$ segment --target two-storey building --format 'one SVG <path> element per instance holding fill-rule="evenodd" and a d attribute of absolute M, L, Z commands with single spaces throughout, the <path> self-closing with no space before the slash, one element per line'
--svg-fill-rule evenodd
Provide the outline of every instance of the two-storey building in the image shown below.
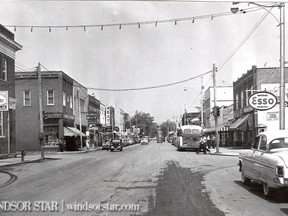
<path fill-rule="evenodd" d="M 67 150 L 76 150 L 81 147 L 80 140 L 76 138 L 80 136 L 85 136 L 85 134 L 80 132 L 75 126 L 75 117 L 73 104 L 75 104 L 73 98 L 74 94 L 74 80 L 62 71 L 41 71 L 40 74 L 42 86 L 41 85 L 42 95 L 42 109 L 44 113 L 44 142 L 46 147 L 58 145 L 60 139 L 64 141 Z M 31 72 L 15 72 L 15 81 L 17 105 L 16 113 L 17 123 L 16 127 L 17 131 L 17 150 L 24 149 L 30 151 L 40 151 L 39 132 L 39 112 L 40 108 L 39 103 L 39 95 L 38 88 L 39 80 L 37 71 Z"/>
<path fill-rule="evenodd" d="M 242 75 L 237 81 L 233 82 L 234 102 L 234 118 L 237 120 L 230 126 L 229 130 L 234 132 L 233 140 L 235 144 L 241 146 L 245 147 L 249 147 L 250 143 L 254 143 L 254 137 L 262 130 L 272 130 L 275 128 L 279 128 L 279 103 L 273 109 L 264 111 L 259 111 L 252 109 L 248 102 L 250 96 L 254 93 L 261 91 L 268 91 L 273 93 L 279 98 L 280 69 L 277 67 L 261 68 L 257 68 L 257 66 L 252 66 L 251 70 L 247 71 L 247 73 Z M 288 76 L 285 76 L 285 83 L 288 87 Z M 286 115 L 285 123 L 288 124 L 288 118 Z M 285 72 L 288 73 L 288 68 L 285 68 Z M 288 109 L 286 106 L 285 110 L 287 113 Z M 288 101 L 287 95 L 285 100 Z"/>

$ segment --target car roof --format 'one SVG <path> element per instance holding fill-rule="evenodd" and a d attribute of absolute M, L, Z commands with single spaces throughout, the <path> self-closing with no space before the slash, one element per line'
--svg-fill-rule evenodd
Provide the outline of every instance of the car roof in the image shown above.
<path fill-rule="evenodd" d="M 257 136 L 261 136 L 265 135 L 267 137 L 267 141 L 269 142 L 277 138 L 286 137 L 288 137 L 288 130 L 274 130 L 272 131 L 265 131 L 258 134 Z"/>

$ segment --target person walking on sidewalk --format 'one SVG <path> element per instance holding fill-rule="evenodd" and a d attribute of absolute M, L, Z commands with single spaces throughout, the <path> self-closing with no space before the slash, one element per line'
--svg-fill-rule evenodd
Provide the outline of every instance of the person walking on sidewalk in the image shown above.
<path fill-rule="evenodd" d="M 207 138 L 207 145 L 210 150 L 211 147 L 211 142 L 210 135 L 208 135 Z"/>
<path fill-rule="evenodd" d="M 212 136 L 212 148 L 215 148 L 216 146 L 216 138 L 213 134 Z"/>

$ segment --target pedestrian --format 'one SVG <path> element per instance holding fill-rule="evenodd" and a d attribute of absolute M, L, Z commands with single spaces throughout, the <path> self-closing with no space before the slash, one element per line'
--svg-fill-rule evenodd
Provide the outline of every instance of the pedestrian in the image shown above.
<path fill-rule="evenodd" d="M 89 139 L 86 139 L 86 146 L 88 152 L 90 147 L 89 144 Z"/>
<path fill-rule="evenodd" d="M 210 150 L 211 147 L 211 139 L 209 134 L 207 137 L 207 145 Z"/>
<path fill-rule="evenodd" d="M 199 147 L 197 151 L 197 153 L 198 155 L 200 151 L 203 150 L 203 153 L 206 154 L 206 151 L 209 151 L 210 154 L 210 150 L 208 149 L 207 148 L 207 140 L 205 136 L 203 135 L 202 135 L 199 142 Z"/>
<path fill-rule="evenodd" d="M 215 148 L 216 144 L 216 138 L 213 134 L 212 136 L 212 148 Z"/>

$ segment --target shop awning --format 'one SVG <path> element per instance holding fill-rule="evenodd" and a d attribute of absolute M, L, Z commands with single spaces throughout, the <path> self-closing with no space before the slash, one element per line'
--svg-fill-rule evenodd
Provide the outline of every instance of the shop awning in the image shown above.
<path fill-rule="evenodd" d="M 76 128 L 74 127 L 67 127 L 69 130 L 78 135 L 75 136 L 86 136 L 86 134 L 85 134 Z"/>
<path fill-rule="evenodd" d="M 78 135 L 69 129 L 65 127 L 64 128 L 64 136 L 69 136 L 69 137 L 73 136 L 77 136 Z"/>
<path fill-rule="evenodd" d="M 250 114 L 246 114 L 242 116 L 238 119 L 231 125 L 229 129 L 231 130 L 235 130 L 240 127 L 241 127 L 242 124 L 249 118 Z"/>

